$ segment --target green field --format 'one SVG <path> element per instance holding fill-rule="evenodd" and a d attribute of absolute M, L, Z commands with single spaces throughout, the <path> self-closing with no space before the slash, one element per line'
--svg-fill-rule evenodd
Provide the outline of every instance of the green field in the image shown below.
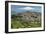
<path fill-rule="evenodd" d="M 23 21 L 19 18 L 17 18 L 13 17 L 15 18 L 11 18 L 11 27 L 12 29 L 23 28 L 32 28 L 41 27 L 41 23 L 36 21 L 31 22 L 33 21 Z"/>

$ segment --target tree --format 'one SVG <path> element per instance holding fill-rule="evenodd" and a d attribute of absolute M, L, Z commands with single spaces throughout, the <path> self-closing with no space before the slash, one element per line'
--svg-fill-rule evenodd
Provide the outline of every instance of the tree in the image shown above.
<path fill-rule="evenodd" d="M 15 15 L 11 15 L 11 18 L 15 18 Z"/>

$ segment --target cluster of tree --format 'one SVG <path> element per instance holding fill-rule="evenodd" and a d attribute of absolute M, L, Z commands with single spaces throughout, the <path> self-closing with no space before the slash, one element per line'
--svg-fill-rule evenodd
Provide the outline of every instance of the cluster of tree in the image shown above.
<path fill-rule="evenodd" d="M 11 15 L 11 18 L 17 20 L 21 21 L 22 19 L 21 20 L 22 16 Z"/>
<path fill-rule="evenodd" d="M 11 18 L 15 18 L 17 16 L 15 15 L 11 15 Z"/>

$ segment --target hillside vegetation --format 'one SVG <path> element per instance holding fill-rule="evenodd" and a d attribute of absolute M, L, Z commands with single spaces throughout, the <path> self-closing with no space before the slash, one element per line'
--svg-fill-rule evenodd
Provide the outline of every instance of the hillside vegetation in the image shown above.
<path fill-rule="evenodd" d="M 22 13 L 12 14 L 11 17 L 11 27 L 12 29 L 19 28 L 32 28 L 41 27 L 41 17 L 40 19 L 41 14 L 35 13 L 30 12 L 32 13 L 27 12 L 29 13 Z M 24 16 L 23 17 L 23 15 L 24 15 Z M 27 20 L 27 18 L 28 18 L 28 19 Z"/>

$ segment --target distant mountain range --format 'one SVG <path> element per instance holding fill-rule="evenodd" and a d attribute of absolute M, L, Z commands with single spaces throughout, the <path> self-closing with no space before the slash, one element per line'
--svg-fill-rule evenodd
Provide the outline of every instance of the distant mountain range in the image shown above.
<path fill-rule="evenodd" d="M 37 12 L 20 12 L 22 13 L 17 13 L 15 14 L 19 16 L 22 15 L 31 15 L 29 16 L 34 15 L 41 15 L 41 13 Z"/>
<path fill-rule="evenodd" d="M 22 13 L 30 12 L 34 13 L 41 14 L 41 12 L 30 11 L 22 12 L 11 11 L 11 14 Z"/>

